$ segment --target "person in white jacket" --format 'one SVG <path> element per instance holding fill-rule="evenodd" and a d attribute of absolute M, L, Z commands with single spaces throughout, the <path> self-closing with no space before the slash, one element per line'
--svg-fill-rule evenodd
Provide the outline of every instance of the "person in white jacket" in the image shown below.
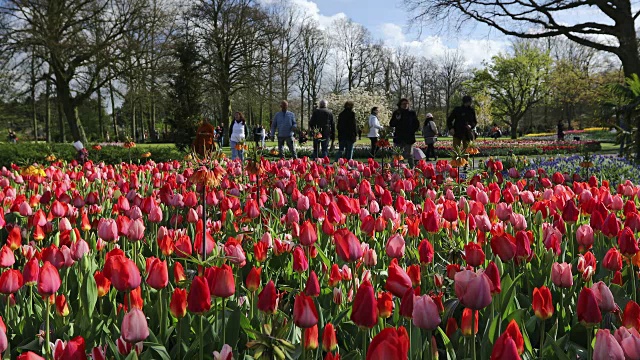
<path fill-rule="evenodd" d="M 368 121 L 369 129 L 368 137 L 371 141 L 371 157 L 374 159 L 378 149 L 377 144 L 379 134 L 379 130 L 383 130 L 383 126 L 380 123 L 377 117 L 378 111 L 378 107 L 373 107 L 371 110 L 371 114 Z"/>

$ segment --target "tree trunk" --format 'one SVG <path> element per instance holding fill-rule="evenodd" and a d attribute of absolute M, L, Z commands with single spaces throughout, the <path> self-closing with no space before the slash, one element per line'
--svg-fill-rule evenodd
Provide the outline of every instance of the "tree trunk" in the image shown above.
<path fill-rule="evenodd" d="M 114 139 L 115 141 L 119 141 L 119 135 L 117 121 L 117 116 L 115 108 L 115 104 L 114 89 L 111 81 L 109 81 L 109 87 L 110 97 L 112 112 L 113 127 L 114 133 Z"/>
<path fill-rule="evenodd" d="M 57 83 L 57 93 L 61 106 L 70 128 L 72 136 L 74 141 L 80 141 L 84 144 L 87 144 L 86 135 L 81 121 L 79 117 L 77 105 L 71 95 L 70 84 L 62 80 L 64 76 L 59 76 L 56 73 Z"/>
<path fill-rule="evenodd" d="M 136 102 L 134 101 L 131 103 L 133 104 L 132 113 L 131 127 L 132 137 L 132 141 L 137 142 L 138 142 L 136 134 L 136 113 L 137 109 Z"/>
<path fill-rule="evenodd" d="M 103 108 L 102 102 L 102 98 L 101 89 L 98 89 L 97 93 L 98 107 L 98 114 L 99 130 L 99 134 L 98 139 L 103 139 L 104 135 L 104 128 L 102 112 Z"/>
<path fill-rule="evenodd" d="M 229 146 L 228 132 L 231 110 L 231 102 L 230 95 L 228 91 L 224 90 L 220 92 L 221 98 L 221 123 L 223 134 L 223 146 Z"/>
<path fill-rule="evenodd" d="M 64 125 L 64 114 L 62 109 L 62 105 L 58 97 L 57 102 L 58 120 L 60 132 L 60 142 L 66 142 L 66 137 Z"/>
<path fill-rule="evenodd" d="M 45 120 L 46 142 L 51 144 L 51 102 L 50 98 L 51 90 L 51 83 L 48 75 L 46 80 L 45 101 Z"/>
<path fill-rule="evenodd" d="M 37 142 L 38 138 L 37 123 L 37 119 L 36 94 L 35 88 L 36 84 L 35 53 L 35 45 L 33 51 L 31 62 L 31 89 L 32 111 L 33 129 L 33 133 L 34 141 Z"/>

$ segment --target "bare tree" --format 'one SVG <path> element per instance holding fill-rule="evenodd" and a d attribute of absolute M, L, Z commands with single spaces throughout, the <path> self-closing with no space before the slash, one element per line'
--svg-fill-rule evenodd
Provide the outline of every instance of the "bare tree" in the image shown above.
<path fill-rule="evenodd" d="M 317 28 L 317 24 L 313 23 L 308 23 L 302 27 L 300 40 L 299 44 L 301 57 L 301 64 L 298 79 L 300 83 L 301 99 L 302 110 L 304 111 L 304 101 L 307 100 L 307 114 L 311 113 L 312 105 L 317 103 L 321 88 L 325 63 L 329 52 L 329 42 L 323 32 Z M 301 114 L 301 120 L 305 120 L 303 111 Z"/>
<path fill-rule="evenodd" d="M 1 0 L 0 5 L 0 15 L 7 21 L 6 26 L 0 27 L 0 50 L 19 56 L 30 53 L 35 47 L 35 55 L 47 63 L 51 69 L 58 99 L 69 124 L 74 140 L 86 141 L 86 135 L 77 111 L 80 105 L 111 79 L 107 76 L 99 76 L 102 70 L 120 61 L 127 56 L 127 51 L 122 46 L 122 41 L 126 32 L 134 29 L 135 21 L 141 13 L 142 3 L 138 0 L 53 0 L 44 2 L 35 0 Z M 102 37 L 98 38 L 94 36 L 95 32 L 85 30 L 85 26 L 100 26 Z M 114 71 L 111 75 L 119 75 Z M 104 54 L 99 57 L 95 54 Z"/>
<path fill-rule="evenodd" d="M 445 114 L 449 114 L 451 107 L 451 100 L 461 89 L 463 83 L 468 77 L 468 71 L 464 64 L 465 60 L 461 53 L 457 50 L 455 51 L 449 51 L 437 59 L 438 69 L 438 77 L 442 87 L 441 87 L 444 103 Z"/>
<path fill-rule="evenodd" d="M 255 53 L 264 35 L 266 20 L 264 12 L 256 6 L 253 0 L 200 0 L 199 4 L 194 9 L 197 31 L 204 54 L 203 59 L 207 64 L 210 71 L 210 78 L 213 89 L 218 95 L 220 101 L 221 123 L 226 129 L 230 120 L 231 104 L 232 96 L 246 86 L 249 82 L 249 76 L 253 68 L 261 65 L 253 61 L 247 61 L 246 55 Z"/>
<path fill-rule="evenodd" d="M 635 23 L 640 15 L 640 6 L 630 0 L 565 0 L 545 0 L 541 1 L 523 0 L 507 1 L 459 0 L 404 0 L 407 7 L 414 14 L 416 19 L 421 20 L 451 21 L 454 17 L 458 19 L 460 24 L 467 20 L 473 20 L 494 28 L 505 34 L 523 38 L 545 38 L 563 35 L 576 43 L 602 51 L 613 53 L 619 58 L 623 66 L 625 76 L 629 77 L 633 74 L 640 74 L 640 58 Z M 598 13 L 587 17 L 579 17 L 571 14 L 583 10 Z M 612 37 L 618 41 L 612 42 L 605 40 Z M 592 19 L 603 19 L 598 21 Z"/>
<path fill-rule="evenodd" d="M 353 20 L 341 17 L 335 20 L 332 25 L 332 40 L 334 46 L 345 65 L 347 74 L 347 90 L 351 91 L 355 87 L 359 86 L 362 81 L 368 57 L 369 44 L 371 43 L 371 34 L 363 25 L 353 22 Z"/>

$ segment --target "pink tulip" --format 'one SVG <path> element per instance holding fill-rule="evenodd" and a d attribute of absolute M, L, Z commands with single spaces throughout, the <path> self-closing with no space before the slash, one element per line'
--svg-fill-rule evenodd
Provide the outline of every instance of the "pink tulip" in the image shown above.
<path fill-rule="evenodd" d="M 628 329 L 623 326 L 616 330 L 614 336 L 617 341 L 622 349 L 627 360 L 628 359 L 640 359 L 640 335 L 635 328 Z"/>
<path fill-rule="evenodd" d="M 133 308 L 130 312 L 125 315 L 122 324 L 121 331 L 123 339 L 129 343 L 135 344 L 146 339 L 149 335 L 149 331 L 146 318 L 143 312 L 137 308 Z"/>
<path fill-rule="evenodd" d="M 576 239 L 578 244 L 586 250 L 592 247 L 594 240 L 594 232 L 590 225 L 585 224 L 577 228 L 576 234 Z"/>
<path fill-rule="evenodd" d="M 593 290 L 596 297 L 597 302 L 602 312 L 610 312 L 615 310 L 616 306 L 615 301 L 612 294 L 610 290 L 604 282 L 600 281 L 592 285 L 591 289 Z"/>
<path fill-rule="evenodd" d="M 98 235 L 102 240 L 107 241 L 115 241 L 118 237 L 118 227 L 114 219 L 103 218 L 99 220 L 98 227 Z"/>
<path fill-rule="evenodd" d="M 138 241 L 143 239 L 144 238 L 145 228 L 144 223 L 142 217 L 131 222 L 128 229 L 127 234 L 128 239 L 132 241 Z"/>
<path fill-rule="evenodd" d="M 566 288 L 570 288 L 573 284 L 573 277 L 571 271 L 571 264 L 563 263 L 557 263 L 557 262 L 552 265 L 551 279 L 554 284 L 559 287 Z"/>
<path fill-rule="evenodd" d="M 437 328 L 441 321 L 438 307 L 431 297 L 428 295 L 423 295 L 414 299 L 413 310 L 412 314 L 413 324 L 417 327 L 422 329 L 433 330 Z"/>
<path fill-rule="evenodd" d="M 405 248 L 405 241 L 401 234 L 394 234 L 388 241 L 386 245 L 386 251 L 388 256 L 392 258 L 401 258 L 404 256 Z"/>
<path fill-rule="evenodd" d="M 593 355 L 593 360 L 625 360 L 625 355 L 620 345 L 613 336 L 608 329 L 599 329 L 596 334 L 596 341 L 594 346 Z"/>
<path fill-rule="evenodd" d="M 221 352 L 215 351 L 213 353 L 214 360 L 233 360 L 233 350 L 228 344 L 224 344 L 220 351 Z"/>
<path fill-rule="evenodd" d="M 475 310 L 483 309 L 491 303 L 491 283 L 487 276 L 482 272 L 477 273 L 470 270 L 463 270 L 455 274 L 454 280 L 455 282 L 455 291 L 458 298 L 465 307 Z"/>

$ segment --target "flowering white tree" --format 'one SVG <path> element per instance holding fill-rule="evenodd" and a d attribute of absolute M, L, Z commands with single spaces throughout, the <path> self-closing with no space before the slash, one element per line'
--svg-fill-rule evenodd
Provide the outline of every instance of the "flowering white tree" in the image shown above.
<path fill-rule="evenodd" d="M 355 88 L 350 91 L 342 94 L 329 94 L 326 98 L 329 108 L 332 110 L 337 122 L 337 116 L 343 109 L 346 101 L 350 101 L 354 102 L 354 110 L 356 114 L 357 125 L 364 131 L 368 131 L 368 118 L 373 107 L 378 107 L 378 117 L 382 126 L 388 126 L 392 110 L 388 108 L 386 97 L 381 93 L 367 91 L 363 88 Z"/>

